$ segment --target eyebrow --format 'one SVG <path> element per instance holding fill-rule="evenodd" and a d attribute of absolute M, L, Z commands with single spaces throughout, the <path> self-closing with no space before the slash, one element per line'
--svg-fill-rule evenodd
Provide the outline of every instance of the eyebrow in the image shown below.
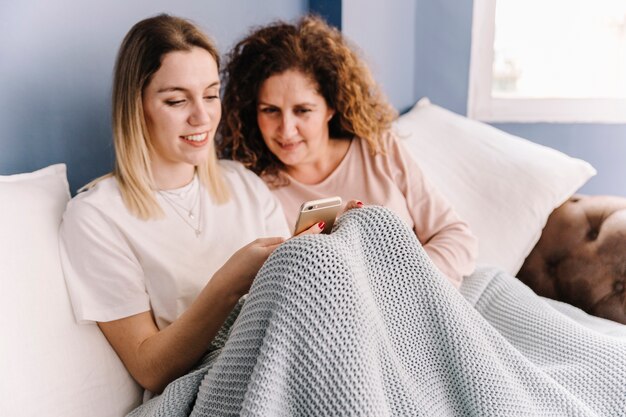
<path fill-rule="evenodd" d="M 157 89 L 157 93 L 184 91 L 182 92 L 188 91 L 188 89 L 181 87 L 176 86 L 172 86 L 170 87 L 165 87 L 158 90 Z M 211 88 L 218 87 L 218 89 L 220 84 L 217 80 L 206 87 L 205 86 L 205 90 Z"/>
<path fill-rule="evenodd" d="M 312 103 L 305 102 L 303 103 L 298 103 L 294 106 L 301 106 L 316 107 L 316 104 Z M 259 101 L 258 104 L 260 106 L 262 105 L 267 106 L 278 107 L 276 105 L 262 101 Z"/>

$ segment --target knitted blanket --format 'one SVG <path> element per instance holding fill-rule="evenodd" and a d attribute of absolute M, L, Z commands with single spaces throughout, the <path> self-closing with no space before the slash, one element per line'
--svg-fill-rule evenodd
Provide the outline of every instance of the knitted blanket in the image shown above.
<path fill-rule="evenodd" d="M 494 269 L 481 269 L 466 279 L 459 293 L 435 268 L 410 229 L 384 207 L 351 210 L 340 218 L 332 234 L 293 238 L 278 248 L 261 268 L 245 302 L 233 312 L 199 368 L 170 384 L 165 391 L 130 414 L 134 416 L 341 416 L 622 416 L 626 415 L 626 342 L 583 328 L 551 308 L 518 280 Z"/>

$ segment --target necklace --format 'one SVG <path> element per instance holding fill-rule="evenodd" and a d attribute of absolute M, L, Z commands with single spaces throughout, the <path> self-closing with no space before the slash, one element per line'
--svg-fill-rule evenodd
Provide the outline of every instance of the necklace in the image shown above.
<path fill-rule="evenodd" d="M 202 205 L 203 201 L 200 195 L 201 193 L 200 182 L 197 180 L 197 191 L 195 200 L 190 208 L 186 207 L 172 199 L 168 194 L 175 195 L 175 193 L 159 190 L 158 192 L 163 198 L 172 208 L 177 215 L 195 232 L 196 237 L 199 237 L 202 232 Z M 197 225 L 194 226 L 190 220 L 194 220 L 195 216 L 194 211 L 199 202 L 198 219 Z M 179 210 L 179 208 L 183 210 L 183 215 Z"/>
<path fill-rule="evenodd" d="M 164 190 L 160 190 L 159 192 L 167 202 L 171 205 L 175 205 L 180 208 L 185 212 L 187 212 L 187 216 L 191 219 L 195 219 L 194 210 L 197 205 L 198 201 L 200 197 L 199 186 L 198 182 L 198 189 L 196 194 L 195 199 L 190 208 L 184 206 L 175 200 L 172 196 L 180 198 L 181 195 L 171 191 Z"/>

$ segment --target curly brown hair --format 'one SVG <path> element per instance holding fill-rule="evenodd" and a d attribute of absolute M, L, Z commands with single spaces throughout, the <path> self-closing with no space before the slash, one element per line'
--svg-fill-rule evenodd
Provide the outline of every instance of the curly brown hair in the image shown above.
<path fill-rule="evenodd" d="M 382 151 L 382 137 L 398 114 L 385 99 L 367 67 L 356 52 L 338 30 L 331 27 L 318 16 L 307 15 L 294 24 L 279 21 L 252 31 L 249 35 L 235 45 L 226 58 L 227 62 L 223 71 L 224 92 L 222 102 L 224 111 L 217 148 L 220 157 L 239 161 L 259 175 L 275 177 L 284 165 L 266 146 L 257 123 L 257 97 L 263 82 L 270 77 L 291 70 L 300 71 L 316 82 L 318 91 L 335 114 L 329 122 L 329 134 L 331 138 L 348 138 L 357 137 L 367 141 L 372 154 Z"/>

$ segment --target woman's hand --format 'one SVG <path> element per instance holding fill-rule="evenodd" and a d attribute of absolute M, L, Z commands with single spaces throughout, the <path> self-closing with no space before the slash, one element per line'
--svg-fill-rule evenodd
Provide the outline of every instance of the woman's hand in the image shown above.
<path fill-rule="evenodd" d="M 308 229 L 293 237 L 300 236 L 310 234 L 318 234 L 322 232 L 326 226 L 325 221 L 320 221 L 320 222 L 312 226 Z M 340 216 L 346 212 L 351 209 L 358 208 L 363 208 L 363 203 L 359 200 L 349 200 L 344 207 L 337 217 Z"/>
<path fill-rule="evenodd" d="M 324 221 L 320 221 L 309 228 L 298 234 L 293 236 L 294 237 L 306 235 L 311 234 L 319 234 L 323 231 L 325 226 L 325 222 Z"/>
<path fill-rule="evenodd" d="M 237 299 L 247 293 L 257 273 L 265 261 L 276 248 L 286 240 L 282 237 L 258 238 L 235 252 L 228 260 L 215 274 L 212 280 L 218 280 L 224 287 L 227 294 L 233 296 Z"/>
<path fill-rule="evenodd" d="M 269 238 L 260 238 L 243 247 L 233 254 L 229 259 L 214 275 L 213 280 L 217 280 L 225 289 L 226 293 L 235 297 L 239 298 L 248 292 L 256 275 L 263 264 L 274 250 L 286 240 L 283 238 L 275 237 Z M 321 233 L 326 225 L 322 221 L 312 226 L 296 236 Z M 342 214 L 351 209 L 363 207 L 363 203 L 358 200 L 350 200 L 342 210 Z"/>
<path fill-rule="evenodd" d="M 348 211 L 348 210 L 357 208 L 361 208 L 365 205 L 359 200 L 354 199 L 347 202 L 342 211 L 339 215 L 341 215 Z"/>

